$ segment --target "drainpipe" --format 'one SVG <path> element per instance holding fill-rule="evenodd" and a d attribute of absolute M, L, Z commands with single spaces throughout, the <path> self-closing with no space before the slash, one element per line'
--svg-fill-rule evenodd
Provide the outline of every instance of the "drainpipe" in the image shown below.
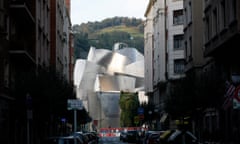
<path fill-rule="evenodd" d="M 164 0 L 164 15 L 165 13 L 164 19 L 164 23 L 165 37 L 165 62 L 166 60 L 165 65 L 165 77 L 167 81 L 168 79 L 168 71 L 167 67 L 168 59 L 167 44 L 167 38 L 168 34 L 167 25 L 167 7 L 166 0 Z"/>

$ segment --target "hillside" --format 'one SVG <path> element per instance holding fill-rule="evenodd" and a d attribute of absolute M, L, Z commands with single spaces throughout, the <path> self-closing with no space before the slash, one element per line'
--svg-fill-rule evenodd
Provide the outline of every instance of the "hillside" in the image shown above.
<path fill-rule="evenodd" d="M 118 26 L 110 27 L 102 29 L 96 32 L 97 36 L 98 35 L 106 33 L 109 33 L 117 31 L 122 32 L 127 32 L 133 37 L 143 37 L 143 33 L 141 33 L 137 27 L 131 26 L 132 27 L 124 25 L 120 25 Z"/>
<path fill-rule="evenodd" d="M 113 18 L 109 18 L 104 20 L 100 22 L 92 22 L 84 23 L 80 25 L 74 25 L 73 28 L 74 36 L 74 40 L 75 58 L 81 58 L 85 59 L 87 56 L 90 46 L 93 46 L 97 48 L 101 48 L 108 49 L 112 50 L 112 46 L 117 42 L 122 42 L 127 43 L 129 47 L 133 47 L 137 49 L 142 53 L 143 53 L 144 44 L 143 31 L 143 21 L 140 19 L 133 18 L 119 17 L 115 17 Z"/>

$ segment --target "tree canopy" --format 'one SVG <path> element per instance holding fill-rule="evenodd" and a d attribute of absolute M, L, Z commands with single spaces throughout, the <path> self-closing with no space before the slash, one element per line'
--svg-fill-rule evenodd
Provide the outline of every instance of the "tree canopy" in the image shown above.
<path fill-rule="evenodd" d="M 141 19 L 122 17 L 115 17 L 113 18 L 109 18 L 104 20 L 100 22 L 92 22 L 84 23 L 80 25 L 74 25 L 73 28 L 74 35 L 74 39 L 75 59 L 80 58 L 85 59 L 87 56 L 90 46 L 93 46 L 97 48 L 106 49 L 112 50 L 113 45 L 117 42 L 121 42 L 126 43 L 129 47 L 133 47 L 137 49 L 139 52 L 144 53 L 144 40 L 143 35 L 144 29 L 143 22 Z"/>
<path fill-rule="evenodd" d="M 120 100 L 119 103 L 121 111 L 120 120 L 120 124 L 123 128 L 124 127 L 134 126 L 134 116 L 137 116 L 137 110 L 139 106 L 138 94 L 137 93 L 125 92 L 121 92 L 120 96 Z"/>

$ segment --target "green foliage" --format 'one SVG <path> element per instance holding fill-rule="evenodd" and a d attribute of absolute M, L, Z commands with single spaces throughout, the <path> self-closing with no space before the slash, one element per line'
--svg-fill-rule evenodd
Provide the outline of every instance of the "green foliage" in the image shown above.
<path fill-rule="evenodd" d="M 121 92 L 120 97 L 119 105 L 120 105 L 121 112 L 120 121 L 120 125 L 123 127 L 127 127 L 134 126 L 134 116 L 138 115 L 137 114 L 137 110 L 139 106 L 139 102 L 137 93 L 125 92 Z"/>
<path fill-rule="evenodd" d="M 94 31 L 100 30 L 105 28 L 110 27 L 122 25 L 126 25 L 127 27 L 131 27 L 131 26 L 135 27 L 139 27 L 143 26 L 143 22 L 142 19 L 131 18 L 125 17 L 112 17 L 114 18 L 109 18 L 102 20 L 104 21 L 98 22 L 92 22 L 84 23 L 80 25 L 74 25 L 73 27 L 73 31 L 76 31 L 78 33 L 92 33 Z"/>
<path fill-rule="evenodd" d="M 60 118 L 65 118 L 69 123 L 73 123 L 73 111 L 67 110 L 67 99 L 75 99 L 75 95 L 73 85 L 69 83 L 57 72 L 53 69 L 49 68 L 42 68 L 41 69 L 39 65 L 37 73 L 35 70 L 22 70 L 15 74 L 15 78 L 16 77 L 14 85 L 13 95 L 16 99 L 14 103 L 16 109 L 14 115 L 16 119 L 24 121 L 26 118 L 26 112 L 27 108 L 32 109 L 33 113 L 34 126 L 41 135 L 48 130 L 52 129 L 56 130 L 58 125 L 62 123 Z M 92 120 L 91 119 L 85 110 L 81 110 L 83 111 L 78 111 L 78 121 L 81 123 L 86 123 Z M 26 95 L 28 94 L 31 96 L 32 100 L 31 104 L 26 104 Z M 58 135 L 60 131 L 53 131 L 52 135 Z"/>
<path fill-rule="evenodd" d="M 59 117 L 68 117 L 67 106 L 67 99 L 74 98 L 74 95 L 73 86 L 65 81 L 60 75 L 53 70 L 46 71 L 45 69 L 41 69 L 39 68 L 38 74 L 34 76 L 34 72 L 29 72 L 20 74 L 20 73 L 17 75 L 15 92 L 17 99 L 17 104 L 19 104 L 19 109 L 24 108 L 25 103 L 22 103 L 25 101 L 27 93 L 29 93 L 32 98 L 32 109 L 34 109 L 34 113 L 36 117 L 39 117 L 37 119 L 44 121 L 46 121 L 50 119 L 50 117 L 58 118 Z"/>
<path fill-rule="evenodd" d="M 89 50 L 90 44 L 89 45 L 88 34 L 86 33 L 76 33 L 74 36 L 74 42 L 75 50 L 74 48 L 75 58 L 86 58 L 87 55 Z"/>
<path fill-rule="evenodd" d="M 90 46 L 93 46 L 97 48 L 107 49 L 112 50 L 114 43 L 118 42 L 122 42 L 127 43 L 129 47 L 133 47 L 137 49 L 142 53 L 144 53 L 144 49 L 143 26 L 143 22 L 141 19 L 122 17 L 116 17 L 112 18 L 106 19 L 101 22 L 91 22 L 73 26 L 74 36 L 74 40 L 75 58 L 81 58 L 85 59 L 87 56 Z"/>

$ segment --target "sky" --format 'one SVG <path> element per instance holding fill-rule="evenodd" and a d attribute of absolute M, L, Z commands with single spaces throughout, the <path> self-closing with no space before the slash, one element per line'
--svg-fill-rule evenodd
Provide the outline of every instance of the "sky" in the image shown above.
<path fill-rule="evenodd" d="M 107 18 L 111 18 L 117 16 L 128 17 L 132 18 L 134 18 L 132 17 L 145 19 L 144 14 L 146 10 L 148 3 L 149 0 L 71 0 L 71 17 L 72 25 L 90 22 L 101 21 Z"/>

